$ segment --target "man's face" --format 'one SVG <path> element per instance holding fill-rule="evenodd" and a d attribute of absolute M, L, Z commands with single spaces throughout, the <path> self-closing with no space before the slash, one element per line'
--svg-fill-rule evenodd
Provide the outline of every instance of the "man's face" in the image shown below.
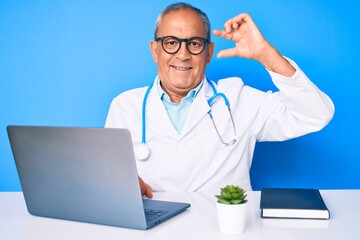
<path fill-rule="evenodd" d="M 206 66 L 210 61 L 214 48 L 213 43 L 210 43 L 200 55 L 193 55 L 187 50 L 185 41 L 182 44 L 178 52 L 174 54 L 168 54 L 162 49 L 161 42 L 152 40 L 150 46 L 154 61 L 158 64 L 158 72 L 164 91 L 168 93 L 172 101 L 179 103 L 182 97 L 186 96 L 189 91 L 197 86 L 204 77 Z M 206 34 L 203 23 L 199 15 L 193 11 L 186 8 L 185 10 L 175 11 L 169 13 L 165 15 L 160 23 L 156 37 L 170 36 L 174 36 L 178 38 L 183 38 L 187 39 L 193 37 L 201 37 L 206 38 Z"/>

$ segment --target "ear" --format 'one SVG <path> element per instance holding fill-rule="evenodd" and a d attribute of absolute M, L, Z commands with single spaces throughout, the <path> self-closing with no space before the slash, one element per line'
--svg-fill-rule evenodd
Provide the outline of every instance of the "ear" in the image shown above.
<path fill-rule="evenodd" d="M 158 45 L 157 42 L 153 40 L 151 40 L 150 43 L 150 48 L 153 58 L 154 62 L 157 62 L 158 58 L 157 50 L 159 49 L 157 49 Z"/>
<path fill-rule="evenodd" d="M 211 60 L 214 50 L 215 47 L 213 42 L 210 42 L 208 46 L 207 53 L 207 64 L 209 64 Z"/>

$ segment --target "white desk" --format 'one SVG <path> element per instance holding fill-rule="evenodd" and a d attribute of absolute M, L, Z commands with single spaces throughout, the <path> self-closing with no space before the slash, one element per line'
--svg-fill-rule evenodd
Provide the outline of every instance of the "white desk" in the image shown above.
<path fill-rule="evenodd" d="M 128 239 L 152 239 L 161 240 L 194 239 L 198 240 L 204 239 L 208 240 L 219 239 L 223 240 L 242 239 L 274 239 L 278 240 L 289 239 L 296 239 L 307 240 L 311 239 L 342 240 L 359 239 L 360 233 L 360 225 L 359 221 L 360 211 L 360 190 L 322 190 L 322 195 L 331 213 L 331 220 L 297 220 L 275 219 L 260 219 L 259 201 L 261 192 L 249 192 L 249 197 L 246 227 L 246 231 L 240 235 L 226 235 L 218 232 L 215 203 L 215 197 L 201 193 L 156 193 L 154 199 L 159 199 L 190 202 L 192 206 L 185 212 L 149 230 L 144 231 L 67 221 L 32 216 L 27 212 L 22 193 L 18 192 L 13 193 L 5 192 L 0 192 L 0 240 L 23 239 L 37 240 L 76 239 L 84 239 L 88 240 L 95 239 Z"/>

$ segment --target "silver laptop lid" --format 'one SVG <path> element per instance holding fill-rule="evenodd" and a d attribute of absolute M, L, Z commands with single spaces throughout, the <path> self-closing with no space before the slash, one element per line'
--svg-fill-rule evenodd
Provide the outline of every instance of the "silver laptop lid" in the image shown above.
<path fill-rule="evenodd" d="M 141 194 L 137 174 L 130 132 L 125 129 L 79 128 L 45 127 L 15 126 L 8 126 L 8 133 L 22 188 L 29 213 L 40 216 L 117 226 L 141 229 L 145 229 L 146 225 Z"/>

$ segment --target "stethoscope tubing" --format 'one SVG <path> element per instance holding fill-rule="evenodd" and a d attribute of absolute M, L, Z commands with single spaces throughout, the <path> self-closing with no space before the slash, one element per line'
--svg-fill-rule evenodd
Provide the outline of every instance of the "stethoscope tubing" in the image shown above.
<path fill-rule="evenodd" d="M 153 86 L 153 82 L 152 82 L 147 89 L 147 91 L 145 93 L 142 106 L 142 141 L 141 139 L 142 144 L 146 144 L 146 105 L 148 97 L 149 94 Z"/>
<path fill-rule="evenodd" d="M 147 89 L 145 93 L 142 105 L 142 134 L 141 143 L 142 144 L 137 147 L 141 153 L 137 154 L 136 153 L 138 159 L 141 160 L 147 160 L 150 155 L 150 150 L 146 142 L 146 106 L 148 97 L 151 90 L 153 86 L 154 82 L 152 82 Z M 225 146 L 229 146 L 233 145 L 236 141 L 235 137 L 231 142 L 226 142 L 222 139 L 220 134 L 216 126 L 211 113 L 211 107 L 215 99 L 219 97 L 223 99 L 228 109 L 232 123 L 234 131 L 236 137 L 236 131 L 235 124 L 232 115 L 229 101 L 227 97 L 222 93 L 218 93 L 213 83 L 213 82 L 206 78 L 206 80 L 209 84 L 212 89 L 213 93 L 214 93 L 212 97 L 207 100 L 208 103 L 210 107 L 210 109 L 208 112 L 217 134 L 221 141 Z"/>

